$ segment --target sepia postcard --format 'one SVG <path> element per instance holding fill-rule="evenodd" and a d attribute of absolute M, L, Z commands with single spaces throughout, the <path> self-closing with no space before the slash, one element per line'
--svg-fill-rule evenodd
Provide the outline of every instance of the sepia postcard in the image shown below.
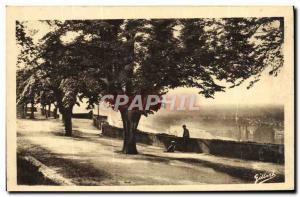
<path fill-rule="evenodd" d="M 13 192 L 28 191 L 90 191 L 99 192 L 142 191 L 146 192 L 163 191 L 290 191 L 295 189 L 294 86 L 294 10 L 293 6 L 263 7 L 254 6 L 250 7 L 126 7 L 74 6 L 38 7 L 6 6 L 6 32 L 7 90 L 6 117 L 7 131 L 7 191 Z"/>

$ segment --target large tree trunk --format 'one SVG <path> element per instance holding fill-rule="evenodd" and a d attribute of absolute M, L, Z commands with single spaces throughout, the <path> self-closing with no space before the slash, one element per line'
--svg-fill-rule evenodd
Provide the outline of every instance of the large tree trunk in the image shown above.
<path fill-rule="evenodd" d="M 65 109 L 63 114 L 63 118 L 65 129 L 65 135 L 68 136 L 72 136 L 72 108 L 68 108 L 66 109 Z"/>
<path fill-rule="evenodd" d="M 72 136 L 72 111 L 73 107 L 65 108 L 62 103 L 60 99 L 59 101 L 57 98 L 57 108 L 59 109 L 59 113 L 60 113 L 62 117 L 62 121 L 64 125 L 65 129 L 65 135 L 68 136 Z"/>
<path fill-rule="evenodd" d="M 127 111 L 122 111 L 121 114 L 123 125 L 124 132 L 123 137 L 123 145 L 122 152 L 126 154 L 137 154 L 136 141 L 136 136 L 135 136 L 138 125 L 141 115 L 139 112 L 131 111 L 125 110 Z"/>
<path fill-rule="evenodd" d="M 34 119 L 34 100 L 32 100 L 31 103 L 31 110 L 30 119 Z"/>
<path fill-rule="evenodd" d="M 42 105 L 41 114 L 41 115 L 45 115 L 45 105 Z"/>
<path fill-rule="evenodd" d="M 48 116 L 50 119 L 51 115 L 51 102 L 48 106 Z"/>
<path fill-rule="evenodd" d="M 53 112 L 53 116 L 55 120 L 57 117 L 57 106 L 56 105 Z"/>

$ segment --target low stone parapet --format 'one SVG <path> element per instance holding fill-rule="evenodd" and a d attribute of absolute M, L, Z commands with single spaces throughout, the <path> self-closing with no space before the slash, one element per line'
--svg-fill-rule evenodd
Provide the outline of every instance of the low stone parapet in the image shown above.
<path fill-rule="evenodd" d="M 171 144 L 171 140 L 176 142 L 176 150 L 184 152 L 205 153 L 218 156 L 228 157 L 242 159 L 247 160 L 251 160 L 284 164 L 284 145 L 278 144 L 267 144 L 251 142 L 241 142 L 225 140 L 213 139 L 190 138 L 188 143 L 184 143 L 182 138 L 180 137 L 162 133 L 157 134 L 139 131 L 136 134 L 136 138 L 137 142 L 150 145 L 162 147 L 166 149 Z M 106 124 L 102 124 L 102 135 L 104 136 L 122 139 L 123 137 L 123 129 L 119 128 Z"/>

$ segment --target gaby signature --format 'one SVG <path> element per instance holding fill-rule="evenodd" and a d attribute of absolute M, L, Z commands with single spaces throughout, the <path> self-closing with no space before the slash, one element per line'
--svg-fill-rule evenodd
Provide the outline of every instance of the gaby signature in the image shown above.
<path fill-rule="evenodd" d="M 255 184 L 260 184 L 270 180 L 276 177 L 276 174 L 273 172 L 267 172 L 265 173 L 261 173 L 255 174 L 254 178 L 255 180 Z"/>

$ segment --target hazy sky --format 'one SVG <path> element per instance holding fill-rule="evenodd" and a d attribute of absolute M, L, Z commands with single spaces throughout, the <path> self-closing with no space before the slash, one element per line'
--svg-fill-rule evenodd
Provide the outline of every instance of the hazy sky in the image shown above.
<path fill-rule="evenodd" d="M 286 80 L 285 77 L 285 72 L 283 69 L 276 78 L 267 74 L 269 73 L 264 73 L 261 78 L 259 82 L 255 83 L 253 87 L 249 89 L 245 88 L 250 84 L 246 82 L 245 83 L 237 87 L 230 89 L 228 89 L 224 92 L 219 92 L 215 94 L 215 98 L 213 99 L 204 98 L 203 96 L 199 95 L 197 100 L 199 105 L 216 104 L 239 104 L 243 105 L 247 104 L 251 105 L 258 104 L 283 104 L 286 96 L 285 91 L 285 83 L 282 83 Z M 169 94 L 197 94 L 199 91 L 195 88 L 179 88 L 170 91 Z"/>
<path fill-rule="evenodd" d="M 229 89 L 225 92 L 215 93 L 215 99 L 207 99 L 200 95 L 197 97 L 199 105 L 216 104 L 236 104 L 240 105 L 251 104 L 249 105 L 258 104 L 283 104 L 286 96 L 285 91 L 285 86 L 283 82 L 286 80 L 291 80 L 286 78 L 285 69 L 282 70 L 277 77 L 269 76 L 267 72 L 263 73 L 260 81 L 255 84 L 251 89 L 245 89 L 249 83 L 246 82 L 240 86 L 232 89 Z M 36 29 L 39 31 L 34 31 L 34 40 L 37 41 L 49 31 L 49 27 L 46 23 L 42 23 L 37 21 L 28 21 L 27 24 L 28 29 Z M 177 88 L 177 89 L 169 91 L 169 94 L 197 94 L 198 90 L 195 88 Z"/>

